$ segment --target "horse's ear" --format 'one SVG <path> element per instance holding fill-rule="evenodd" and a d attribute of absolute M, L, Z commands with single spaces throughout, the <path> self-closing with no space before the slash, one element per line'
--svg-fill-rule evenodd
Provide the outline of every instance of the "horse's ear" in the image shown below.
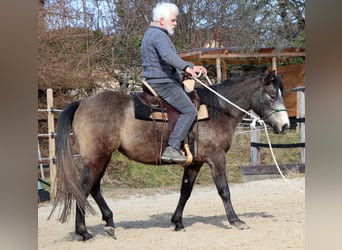
<path fill-rule="evenodd" d="M 267 74 L 265 78 L 264 77 L 263 85 L 267 86 L 267 85 L 271 84 L 274 79 L 275 79 L 276 75 L 276 71 L 274 70 L 271 71 L 271 72 Z"/>

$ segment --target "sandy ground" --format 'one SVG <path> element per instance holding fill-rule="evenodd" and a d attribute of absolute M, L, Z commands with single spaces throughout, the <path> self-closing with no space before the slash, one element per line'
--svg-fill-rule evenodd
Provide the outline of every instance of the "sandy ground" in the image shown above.
<path fill-rule="evenodd" d="M 56 216 L 51 220 L 46 220 L 52 208 L 49 203 L 40 204 L 38 208 L 38 249 L 59 249 L 63 250 L 94 249 L 164 249 L 254 249 L 258 250 L 267 249 L 305 249 L 304 231 L 305 219 L 304 213 L 305 203 L 304 194 L 299 192 L 292 188 L 282 179 L 271 179 L 230 185 L 233 205 L 238 216 L 249 225 L 250 229 L 241 231 L 230 225 L 226 218 L 223 205 L 215 187 L 195 187 L 184 212 L 183 222 L 185 226 L 185 231 L 175 232 L 171 226 L 170 220 L 176 206 L 180 193 L 171 190 L 153 191 L 134 190 L 103 191 L 113 212 L 116 225 L 116 240 L 107 235 L 104 230 L 100 214 L 87 216 L 86 221 L 89 232 L 95 236 L 91 241 L 83 242 L 74 232 L 74 215 L 70 218 L 69 222 L 63 224 L 57 221 Z M 289 179 L 290 183 L 301 190 L 305 190 L 305 177 Z"/>

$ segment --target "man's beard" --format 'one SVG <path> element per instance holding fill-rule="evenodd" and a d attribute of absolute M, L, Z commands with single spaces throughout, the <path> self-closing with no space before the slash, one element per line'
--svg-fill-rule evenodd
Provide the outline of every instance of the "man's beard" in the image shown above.
<path fill-rule="evenodd" d="M 174 28 L 172 27 L 168 27 L 167 30 L 168 33 L 171 37 L 174 33 Z"/>

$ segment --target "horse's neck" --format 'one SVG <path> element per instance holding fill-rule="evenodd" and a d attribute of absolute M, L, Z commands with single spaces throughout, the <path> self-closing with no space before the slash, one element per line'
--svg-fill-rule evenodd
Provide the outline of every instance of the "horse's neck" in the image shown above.
<path fill-rule="evenodd" d="M 197 89 L 197 91 L 201 101 L 205 102 L 209 107 L 209 114 L 212 118 L 225 116 L 219 119 L 231 119 L 235 117 L 238 123 L 243 117 L 245 113 L 234 106 L 235 104 L 244 110 L 248 111 L 252 106 L 252 99 L 256 99 L 256 94 L 260 85 L 260 79 L 257 77 L 252 77 L 248 79 L 243 79 L 239 82 L 233 83 L 223 83 L 213 86 L 213 92 L 209 90 L 201 88 Z M 212 93 L 214 92 L 218 94 Z"/>
<path fill-rule="evenodd" d="M 240 108 L 244 110 L 247 111 L 251 108 L 251 100 L 256 88 L 252 86 L 249 86 L 247 82 L 242 82 L 238 84 L 234 84 L 230 86 L 226 86 L 219 92 L 223 93 L 220 95 L 226 96 L 226 100 L 220 98 L 219 101 L 221 107 L 232 116 L 238 118 L 240 121 L 245 114 L 245 112 L 239 109 Z M 240 107 L 238 108 L 233 105 L 239 106 L 237 107 Z"/>

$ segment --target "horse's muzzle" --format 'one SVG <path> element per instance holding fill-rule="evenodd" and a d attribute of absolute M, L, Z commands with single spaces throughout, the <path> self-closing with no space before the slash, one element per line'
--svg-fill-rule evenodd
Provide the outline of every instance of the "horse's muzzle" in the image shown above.
<path fill-rule="evenodd" d="M 273 128 L 273 132 L 276 134 L 285 134 L 289 128 L 290 127 L 288 123 L 285 123 L 280 129 L 278 126 L 274 126 Z"/>

